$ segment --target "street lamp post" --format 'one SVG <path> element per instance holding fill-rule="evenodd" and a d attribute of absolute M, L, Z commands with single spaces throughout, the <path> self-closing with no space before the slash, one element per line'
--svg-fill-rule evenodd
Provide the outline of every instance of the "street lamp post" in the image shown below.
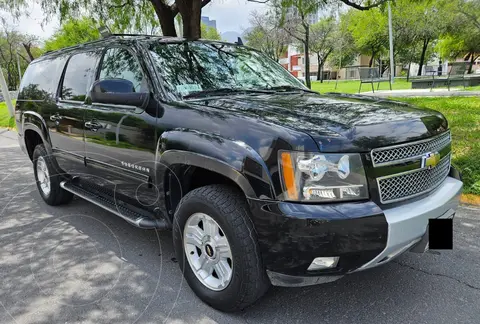
<path fill-rule="evenodd" d="M 0 93 L 3 93 L 3 97 L 7 106 L 10 116 L 13 117 L 14 115 L 14 107 L 13 107 L 9 93 L 7 84 L 3 74 L 2 68 L 0 66 L 0 88 L 1 92 Z"/>
<path fill-rule="evenodd" d="M 393 40 L 392 21 L 391 5 L 390 2 L 392 1 L 388 1 L 388 18 L 389 38 L 389 44 L 390 64 L 390 80 L 393 85 L 394 81 L 394 77 L 395 69 L 394 71 L 393 51 Z"/>

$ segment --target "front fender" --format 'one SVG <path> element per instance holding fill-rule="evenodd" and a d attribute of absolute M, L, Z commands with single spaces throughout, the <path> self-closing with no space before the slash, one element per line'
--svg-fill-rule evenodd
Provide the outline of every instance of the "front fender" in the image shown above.
<path fill-rule="evenodd" d="M 275 199 L 273 184 L 271 177 L 265 164 L 259 154 L 245 143 L 223 138 L 213 134 L 208 134 L 191 130 L 175 130 L 163 133 L 158 143 L 156 161 L 166 166 L 181 164 L 199 167 L 218 173 L 234 181 L 243 191 L 248 198 Z"/>

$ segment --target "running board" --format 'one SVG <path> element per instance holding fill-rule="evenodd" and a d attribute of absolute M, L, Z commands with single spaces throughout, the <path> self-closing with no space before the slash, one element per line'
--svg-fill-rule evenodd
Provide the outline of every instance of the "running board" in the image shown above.
<path fill-rule="evenodd" d="M 158 219 L 152 214 L 145 211 L 140 212 L 135 210 L 126 203 L 119 201 L 115 201 L 112 197 L 95 190 L 90 191 L 79 185 L 75 184 L 70 181 L 62 181 L 59 186 L 67 191 L 100 207 L 118 216 L 136 227 L 144 229 L 158 229 L 163 230 L 172 228 L 171 227 L 170 223 L 163 219 Z"/>

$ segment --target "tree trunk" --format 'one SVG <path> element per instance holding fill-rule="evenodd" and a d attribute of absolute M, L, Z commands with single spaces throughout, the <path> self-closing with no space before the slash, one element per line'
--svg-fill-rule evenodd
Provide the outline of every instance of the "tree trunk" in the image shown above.
<path fill-rule="evenodd" d="M 317 67 L 318 65 L 317 72 L 317 81 L 321 79 L 321 71 L 320 69 L 321 61 L 319 53 L 317 53 Z"/>
<path fill-rule="evenodd" d="M 175 16 L 177 15 L 177 11 L 173 7 L 168 5 L 161 0 L 150 0 L 155 11 L 161 26 L 163 36 L 171 36 L 176 37 L 177 35 L 175 27 Z"/>
<path fill-rule="evenodd" d="M 183 25 L 183 37 L 194 40 L 201 38 L 201 25 L 200 27 L 201 17 L 202 1 L 196 0 L 176 0 L 177 5 L 180 13 L 182 17 Z"/>
<path fill-rule="evenodd" d="M 411 62 L 409 62 L 408 67 L 407 76 L 407 80 L 406 78 L 407 82 L 409 82 L 410 74 Z"/>
<path fill-rule="evenodd" d="M 305 57 L 305 76 L 306 86 L 310 89 L 311 89 L 310 70 L 310 66 L 309 47 L 309 43 L 310 37 L 309 32 L 309 25 L 304 23 L 305 33 L 304 53 Z"/>
<path fill-rule="evenodd" d="M 421 76 L 422 70 L 422 68 L 424 64 L 427 47 L 429 43 L 429 39 L 425 39 L 423 43 L 422 51 L 419 64 L 419 69 L 417 73 L 417 76 Z"/>
<path fill-rule="evenodd" d="M 29 57 L 30 61 L 33 61 L 35 59 L 31 51 L 31 43 L 22 43 L 22 44 L 26 51 Z"/>
<path fill-rule="evenodd" d="M 467 74 L 471 74 L 473 69 L 473 65 L 475 60 L 475 53 L 471 52 L 470 55 L 470 61 L 468 70 Z"/>
<path fill-rule="evenodd" d="M 369 67 L 372 67 L 373 63 L 376 53 L 376 51 L 372 51 L 372 53 L 369 63 Z"/>
<path fill-rule="evenodd" d="M 325 60 L 323 60 L 320 65 L 319 68 L 319 69 L 321 72 L 321 78 L 320 80 L 322 84 L 323 82 L 323 72 L 324 64 Z"/>

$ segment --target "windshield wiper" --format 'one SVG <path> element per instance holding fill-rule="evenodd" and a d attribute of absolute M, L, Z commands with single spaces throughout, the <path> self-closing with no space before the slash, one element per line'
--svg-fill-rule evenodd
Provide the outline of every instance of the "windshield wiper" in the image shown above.
<path fill-rule="evenodd" d="M 274 86 L 266 88 L 263 89 L 272 91 L 281 92 L 290 92 L 299 91 L 304 92 L 315 93 L 317 92 L 308 89 L 302 88 L 297 87 L 289 85 L 283 85 L 279 86 Z"/>
<path fill-rule="evenodd" d="M 203 97 L 208 96 L 223 95 L 236 94 L 257 93 L 271 93 L 273 92 L 266 89 L 242 89 L 224 88 L 220 88 L 218 89 L 214 89 L 198 91 L 183 96 L 184 99 L 193 98 Z"/>

